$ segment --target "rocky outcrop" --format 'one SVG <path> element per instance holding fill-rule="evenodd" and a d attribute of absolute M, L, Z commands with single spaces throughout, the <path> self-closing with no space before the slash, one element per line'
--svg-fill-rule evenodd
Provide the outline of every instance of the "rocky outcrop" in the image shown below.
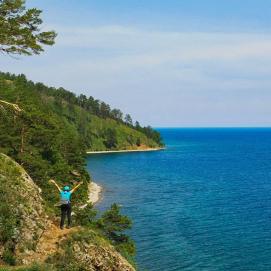
<path fill-rule="evenodd" d="M 92 271 L 135 271 L 135 268 L 123 257 L 116 250 L 112 245 L 95 231 L 90 229 L 81 229 L 81 231 L 76 232 L 72 234 L 69 238 L 62 243 L 60 249 L 56 255 L 51 259 L 61 271 L 64 265 L 71 270 L 76 267 L 80 269 L 77 270 Z"/>
<path fill-rule="evenodd" d="M 24 258 L 33 252 L 48 223 L 48 219 L 44 210 L 43 203 L 40 193 L 41 191 L 22 167 L 13 160 L 4 154 L 0 154 L 0 208 L 2 212 L 0 212 L 0 256 L 2 259 L 8 256 L 10 259 L 13 255 L 16 259 L 16 263 L 24 263 Z"/>
<path fill-rule="evenodd" d="M 121 271 L 119 270 L 128 271 L 134 271 L 135 269 L 111 246 L 98 246 L 94 244 L 90 244 L 86 242 L 74 242 L 72 247 L 76 258 L 79 262 L 84 263 L 86 270 L 93 271 L 109 271 L 107 270 L 116 271 Z"/>

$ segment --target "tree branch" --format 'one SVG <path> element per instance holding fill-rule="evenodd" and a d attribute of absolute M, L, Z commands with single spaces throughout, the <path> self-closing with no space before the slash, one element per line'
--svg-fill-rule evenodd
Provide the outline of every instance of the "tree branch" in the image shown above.
<path fill-rule="evenodd" d="M 10 103 L 6 101 L 2 100 L 0 100 L 0 104 L 2 104 L 7 105 L 11 107 L 18 113 L 22 112 L 23 110 L 16 104 Z"/>

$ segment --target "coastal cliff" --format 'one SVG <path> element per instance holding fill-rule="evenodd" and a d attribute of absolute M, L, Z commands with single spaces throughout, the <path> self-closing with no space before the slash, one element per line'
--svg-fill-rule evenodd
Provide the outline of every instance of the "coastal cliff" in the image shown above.
<path fill-rule="evenodd" d="M 132 226 L 132 221 L 126 216 L 121 214 L 121 207 L 112 202 L 111 207 L 103 212 L 99 213 L 93 207 L 94 200 L 90 196 L 89 190 L 92 180 L 85 167 L 85 158 L 87 151 L 152 150 L 164 147 L 159 133 L 150 127 L 141 127 L 138 122 L 133 122 L 130 117 L 124 118 L 122 112 L 92 97 L 78 96 L 62 88 L 58 89 L 29 81 L 24 75 L 15 75 L 0 72 L 0 151 L 1 155 L 0 172 L 0 259 L 2 264 L 31 266 L 36 260 L 40 266 L 38 270 L 59 270 L 68 271 L 84 270 L 134 270 L 135 263 L 134 258 L 136 251 L 134 242 L 126 233 Z M 56 180 L 59 186 L 76 186 L 79 182 L 83 183 L 72 197 L 73 209 L 73 228 L 60 231 L 58 227 L 59 209 L 56 205 L 59 200 L 59 195 L 53 186 L 47 182 L 51 179 Z M 65 269 L 67 264 L 72 268 Z"/>
<path fill-rule="evenodd" d="M 116 250 L 101 234 L 94 230 L 82 226 L 62 231 L 58 229 L 50 219 L 46 212 L 40 189 L 33 181 L 22 167 L 9 157 L 0 153 L 0 207 L 1 211 L 0 220 L 0 270 L 9 270 L 8 265 L 18 265 L 18 270 L 28 270 L 23 268 L 29 267 L 31 271 L 31 265 L 35 263 L 39 266 L 37 270 L 83 270 L 88 271 L 97 270 L 134 271 L 134 267 L 125 259 Z"/>

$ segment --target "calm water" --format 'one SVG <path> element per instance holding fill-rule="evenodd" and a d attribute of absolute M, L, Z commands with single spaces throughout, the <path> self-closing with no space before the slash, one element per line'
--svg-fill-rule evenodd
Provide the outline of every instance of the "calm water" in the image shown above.
<path fill-rule="evenodd" d="M 90 156 L 87 161 L 88 168 L 96 181 L 105 187 L 104 200 L 97 207 L 101 209 L 107 208 L 112 202 L 117 202 L 123 205 L 123 213 L 127 214 L 134 220 L 134 225 L 131 235 L 136 241 L 138 250 L 137 261 L 141 270 L 157 271 L 190 270 L 197 271 L 204 270 L 213 271 L 222 270 L 271 271 L 271 129 L 160 129 L 167 146 L 167 150 L 158 152 L 111 154 Z"/>

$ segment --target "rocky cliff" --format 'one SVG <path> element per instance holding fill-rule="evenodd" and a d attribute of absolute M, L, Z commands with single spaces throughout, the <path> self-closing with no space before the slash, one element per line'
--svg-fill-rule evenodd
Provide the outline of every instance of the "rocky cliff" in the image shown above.
<path fill-rule="evenodd" d="M 28 266 L 35 262 L 48 265 L 51 270 L 74 270 L 91 271 L 95 270 L 110 271 L 131 271 L 136 270 L 116 250 L 112 245 L 94 230 L 82 227 L 78 227 L 61 231 L 54 224 L 49 218 L 46 213 L 39 187 L 35 184 L 23 168 L 13 160 L 4 154 L 0 154 L 0 265 L 0 270 L 9 270 L 1 268 L 13 265 Z"/>
<path fill-rule="evenodd" d="M 24 169 L 13 160 L 4 154 L 0 154 L 0 255 L 1 259 L 10 264 L 19 263 L 23 263 L 23 260 L 30 251 L 34 250 L 48 223 L 48 220 L 43 207 L 43 202 L 40 194 L 40 190 L 34 183 Z"/>
<path fill-rule="evenodd" d="M 88 229 L 82 229 L 73 233 L 65 240 L 61 243 L 60 248 L 48 261 L 53 262 L 56 267 L 61 270 L 67 269 L 68 270 L 102 271 L 134 271 L 135 269 L 129 264 L 127 260 L 122 257 L 108 241 L 103 238 L 96 232 L 92 230 Z"/>

